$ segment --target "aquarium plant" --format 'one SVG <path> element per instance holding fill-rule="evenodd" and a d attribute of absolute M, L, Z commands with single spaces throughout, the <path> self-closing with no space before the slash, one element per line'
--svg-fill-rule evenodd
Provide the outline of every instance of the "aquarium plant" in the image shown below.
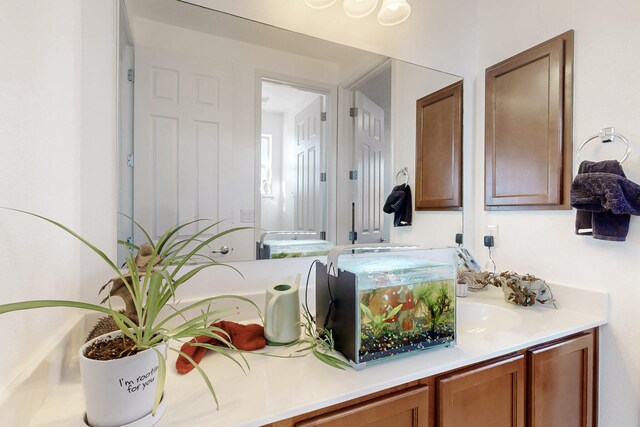
<path fill-rule="evenodd" d="M 393 308 L 388 312 L 382 315 L 373 315 L 370 309 L 365 305 L 361 303 L 360 306 L 362 310 L 365 314 L 370 320 L 369 324 L 373 333 L 374 337 L 379 337 L 384 333 L 388 326 L 390 322 L 399 312 L 402 308 L 402 304 L 399 305 Z"/>

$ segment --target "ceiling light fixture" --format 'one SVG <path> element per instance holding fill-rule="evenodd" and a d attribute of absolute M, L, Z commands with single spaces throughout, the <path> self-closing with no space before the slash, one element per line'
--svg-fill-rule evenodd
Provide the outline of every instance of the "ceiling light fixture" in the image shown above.
<path fill-rule="evenodd" d="M 344 0 L 343 4 L 343 8 L 346 15 L 352 18 L 359 18 L 364 17 L 368 15 L 375 10 L 378 4 L 378 0 Z"/>
<path fill-rule="evenodd" d="M 377 17 L 379 23 L 384 26 L 389 26 L 396 25 L 405 21 L 409 16 L 411 12 L 411 7 L 406 0 L 383 0 L 379 11 Z M 352 18 L 362 18 L 372 13 L 378 6 L 378 0 L 343 0 L 343 8 L 346 15 Z M 323 9 L 332 6 L 337 0 L 304 0 L 309 7 L 316 9 Z"/>
<path fill-rule="evenodd" d="M 327 8 L 333 5 L 337 0 L 304 0 L 307 5 L 312 8 L 317 9 L 322 9 Z"/>
<path fill-rule="evenodd" d="M 396 25 L 405 21 L 409 16 L 411 12 L 411 7 L 406 0 L 383 0 L 383 2 L 377 17 L 378 21 L 381 25 L 388 26 Z"/>

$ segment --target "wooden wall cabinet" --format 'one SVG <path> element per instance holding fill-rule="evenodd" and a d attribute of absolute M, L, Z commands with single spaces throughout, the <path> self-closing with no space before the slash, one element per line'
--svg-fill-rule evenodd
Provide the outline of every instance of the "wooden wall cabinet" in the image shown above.
<path fill-rule="evenodd" d="M 588 331 L 440 375 L 419 380 L 313 412 L 273 423 L 269 427 L 389 427 L 595 427 L 597 423 L 597 328 Z"/>
<path fill-rule="evenodd" d="M 570 209 L 569 192 L 572 175 L 572 126 L 573 94 L 573 29 L 563 34 L 486 69 L 485 86 L 485 210 L 520 209 Z"/>
<path fill-rule="evenodd" d="M 416 210 L 459 210 L 462 206 L 462 80 L 434 93 L 417 100 L 416 125 L 416 175 L 415 206 Z"/>

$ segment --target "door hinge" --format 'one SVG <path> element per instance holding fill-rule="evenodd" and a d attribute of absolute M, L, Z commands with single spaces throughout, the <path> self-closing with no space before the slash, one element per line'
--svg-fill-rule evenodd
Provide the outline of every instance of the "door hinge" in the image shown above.
<path fill-rule="evenodd" d="M 320 234 L 320 239 L 322 240 L 326 240 L 326 231 L 321 231 Z"/>
<path fill-rule="evenodd" d="M 321 112 L 321 121 L 327 121 L 327 113 L 325 112 Z"/>
<path fill-rule="evenodd" d="M 355 231 L 350 231 L 349 234 L 349 240 L 353 242 L 357 241 L 357 234 L 359 234 Z"/>
<path fill-rule="evenodd" d="M 349 113 L 350 117 L 354 117 L 354 118 L 358 116 L 358 108 L 356 107 L 352 107 L 349 109 Z"/>
<path fill-rule="evenodd" d="M 127 76 L 128 81 L 134 83 L 135 79 L 135 73 L 133 69 L 128 69 Z"/>
<path fill-rule="evenodd" d="M 352 180 L 357 180 L 358 176 L 358 171 L 356 170 L 351 170 L 353 171 L 349 171 L 349 179 Z"/>
<path fill-rule="evenodd" d="M 134 158 L 133 154 L 129 154 L 127 157 L 127 166 L 131 168 L 135 167 L 134 166 Z"/>
<path fill-rule="evenodd" d="M 327 174 L 325 173 L 320 173 L 320 182 L 326 182 L 327 180 Z"/>

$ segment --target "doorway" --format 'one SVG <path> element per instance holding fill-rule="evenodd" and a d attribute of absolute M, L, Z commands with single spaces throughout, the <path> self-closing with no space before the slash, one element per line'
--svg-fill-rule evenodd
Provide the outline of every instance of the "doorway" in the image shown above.
<path fill-rule="evenodd" d="M 348 91 L 354 105 L 350 114 L 353 120 L 353 157 L 350 169 L 356 172 L 350 176 L 352 185 L 352 218 L 350 240 L 355 240 L 359 243 L 370 243 L 387 242 L 389 238 L 391 220 L 382 212 L 386 197 L 391 190 L 391 154 L 392 150 L 391 127 L 391 84 L 391 62 L 386 62 L 370 71 L 348 87 Z"/>
<path fill-rule="evenodd" d="M 259 169 L 260 211 L 260 219 L 259 228 L 266 231 L 281 231 L 300 232 L 318 239 L 325 239 L 327 229 L 326 206 L 327 193 L 326 170 L 327 137 L 327 112 L 328 94 L 316 89 L 285 81 L 263 78 L 261 84 Z"/>

